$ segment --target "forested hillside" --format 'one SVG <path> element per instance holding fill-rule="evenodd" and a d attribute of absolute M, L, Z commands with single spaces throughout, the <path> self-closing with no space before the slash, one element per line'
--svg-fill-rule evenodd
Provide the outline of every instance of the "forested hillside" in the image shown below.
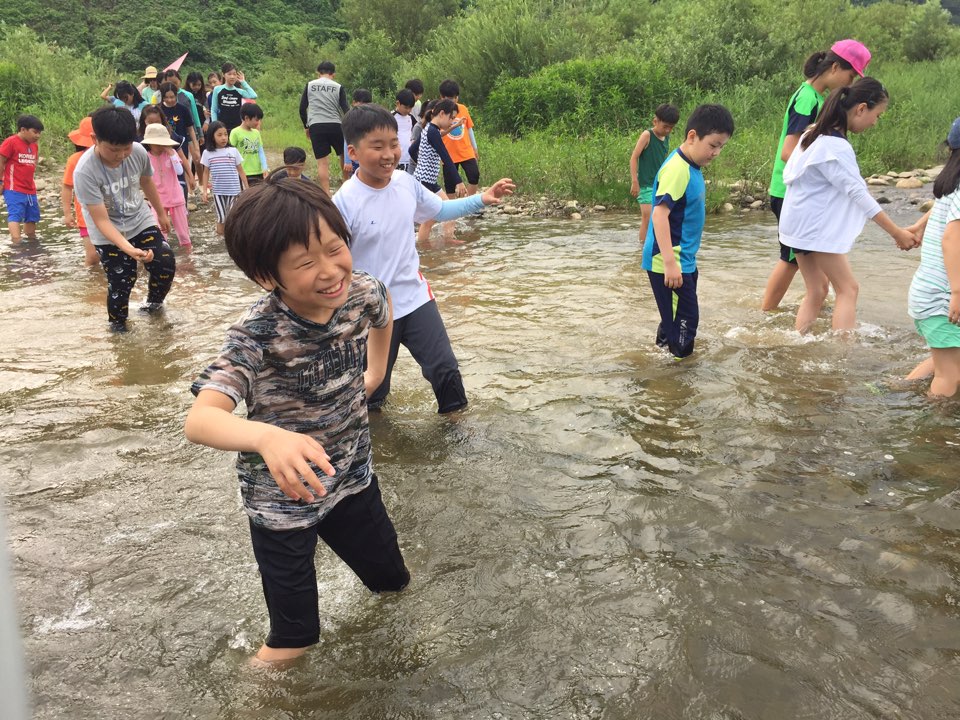
<path fill-rule="evenodd" d="M 206 65 L 218 64 L 227 58 L 249 67 L 260 67 L 268 59 L 278 37 L 294 28 L 307 28 L 313 40 L 320 42 L 333 38 L 345 40 L 349 37 L 336 16 L 338 0 L 236 0 L 171 3 L 147 0 L 12 0 L 0 4 L 0 21 L 10 25 L 26 24 L 43 37 L 62 46 L 84 50 L 122 69 L 132 69 L 174 58 L 189 50 L 194 61 Z"/>

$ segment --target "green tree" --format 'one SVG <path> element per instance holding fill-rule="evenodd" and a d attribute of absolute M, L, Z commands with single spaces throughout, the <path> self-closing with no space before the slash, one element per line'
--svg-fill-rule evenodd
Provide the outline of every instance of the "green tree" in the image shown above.
<path fill-rule="evenodd" d="M 916 61 L 940 59 L 947 51 L 951 45 L 950 13 L 942 8 L 938 0 L 928 0 L 916 13 L 904 32 L 903 39 L 904 54 L 908 60 Z"/>
<path fill-rule="evenodd" d="M 381 31 L 387 38 L 394 51 L 407 58 L 414 55 L 432 30 L 457 13 L 461 7 L 460 0 L 342 0 L 339 13 L 345 25 L 354 31 L 356 39 L 362 39 L 373 31 Z"/>

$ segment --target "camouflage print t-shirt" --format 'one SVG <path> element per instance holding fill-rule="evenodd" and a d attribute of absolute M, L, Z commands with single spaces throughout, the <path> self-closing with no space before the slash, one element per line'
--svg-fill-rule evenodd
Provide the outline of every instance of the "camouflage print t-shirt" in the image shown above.
<path fill-rule="evenodd" d="M 373 472 L 363 376 L 369 327 L 385 327 L 390 319 L 384 284 L 365 273 L 355 272 L 346 301 L 326 324 L 317 324 L 296 315 L 274 292 L 259 300 L 241 320 L 231 328 L 221 354 L 192 385 L 192 393 L 214 389 L 237 403 L 246 402 L 248 418 L 314 437 L 324 447 L 337 473 L 330 478 L 312 466 L 329 494 L 309 504 L 289 498 L 279 488 L 259 454 L 244 452 L 238 454 L 237 467 L 245 509 L 254 523 L 271 530 L 299 529 L 317 524 L 338 501 L 367 487 Z"/>

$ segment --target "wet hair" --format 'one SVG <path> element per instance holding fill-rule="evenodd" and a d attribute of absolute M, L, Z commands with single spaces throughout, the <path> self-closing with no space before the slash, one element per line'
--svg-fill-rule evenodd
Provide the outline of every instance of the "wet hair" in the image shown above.
<path fill-rule="evenodd" d="M 441 82 L 439 86 L 439 93 L 442 98 L 452 98 L 459 97 L 460 93 L 459 85 L 453 79 L 448 79 Z"/>
<path fill-rule="evenodd" d="M 159 85 L 158 91 L 160 94 L 160 102 L 162 103 L 163 98 L 167 92 L 171 92 L 174 94 L 175 98 L 178 97 L 179 89 L 173 82 L 165 81 Z"/>
<path fill-rule="evenodd" d="M 691 114 L 688 119 L 684 135 L 688 135 L 692 129 L 700 139 L 714 133 L 733 136 L 735 127 L 733 117 L 729 110 L 721 104 L 704 104 L 697 107 Z"/>
<path fill-rule="evenodd" d="M 655 111 L 655 117 L 665 123 L 671 125 L 676 125 L 679 120 L 679 109 L 675 106 L 669 103 L 665 103 L 658 106 Z"/>
<path fill-rule="evenodd" d="M 419 95 L 422 96 L 425 91 L 423 82 L 419 79 L 415 78 L 407 81 L 404 86 L 404 88 L 410 90 L 415 96 Z"/>
<path fill-rule="evenodd" d="M 161 124 L 166 124 L 166 118 L 162 110 L 156 105 L 151 104 L 144 107 L 141 113 L 138 126 L 139 131 L 138 136 L 143 137 L 145 133 L 145 128 L 147 124 L 147 117 L 155 114 L 160 120 Z"/>
<path fill-rule="evenodd" d="M 240 115 L 241 119 L 246 118 L 262 119 L 264 115 L 262 108 L 255 103 L 246 103 L 240 106 Z"/>
<path fill-rule="evenodd" d="M 804 77 L 809 80 L 816 78 L 828 71 L 835 62 L 838 65 L 844 70 L 854 70 L 852 64 L 832 51 L 819 51 L 810 55 L 805 62 L 803 68 Z"/>
<path fill-rule="evenodd" d="M 437 115 L 441 113 L 448 114 L 456 114 L 459 110 L 456 102 L 448 98 L 434 101 L 430 103 L 423 113 L 424 123 L 428 123 Z"/>
<path fill-rule="evenodd" d="M 98 142 L 104 142 L 116 145 L 130 145 L 137 139 L 137 125 L 130 110 L 109 105 L 98 109 L 91 114 L 93 132 Z"/>
<path fill-rule="evenodd" d="M 415 104 L 416 100 L 413 92 L 409 88 L 404 88 L 397 92 L 396 97 L 396 101 L 402 106 L 412 108 Z"/>
<path fill-rule="evenodd" d="M 326 60 L 319 63 L 317 67 L 317 73 L 322 74 L 331 74 L 331 75 L 335 73 L 335 66 L 333 62 Z"/>
<path fill-rule="evenodd" d="M 44 128 L 42 122 L 36 116 L 28 114 L 18 116 L 16 123 L 18 132 L 22 129 L 30 129 L 43 132 Z"/>
<path fill-rule="evenodd" d="M 363 104 L 353 107 L 342 119 L 342 131 L 347 144 L 356 145 L 369 133 L 379 129 L 391 129 L 397 132 L 398 126 L 393 115 L 382 106 L 371 104 Z"/>
<path fill-rule="evenodd" d="M 283 155 L 283 161 L 285 165 L 291 165 L 305 163 L 307 158 L 306 153 L 302 148 L 294 146 L 284 148 Z"/>
<path fill-rule="evenodd" d="M 237 71 L 237 67 L 234 63 L 226 62 L 221 66 L 221 73 L 224 78 L 227 73 L 233 71 Z"/>
<path fill-rule="evenodd" d="M 137 88 L 131 83 L 125 80 L 120 80 L 116 85 L 114 91 L 114 97 L 118 98 L 122 100 L 125 95 L 132 95 L 132 103 L 134 107 L 140 106 L 143 102 L 143 97 Z"/>
<path fill-rule="evenodd" d="M 188 74 L 185 85 L 187 92 L 191 93 L 198 104 L 200 105 L 204 104 L 206 99 L 205 82 L 202 73 L 195 71 Z M 191 85 L 196 82 L 200 82 L 200 88 L 196 91 L 191 89 Z"/>
<path fill-rule="evenodd" d="M 352 94 L 352 101 L 355 103 L 367 104 L 372 102 L 372 95 L 369 90 L 362 88 L 355 89 Z"/>
<path fill-rule="evenodd" d="M 181 75 L 179 71 L 175 69 L 168 69 L 166 72 L 166 78 L 176 77 L 176 78 L 180 79 Z"/>
<path fill-rule="evenodd" d="M 280 286 L 278 267 L 281 255 L 293 245 L 309 246 L 311 236 L 320 237 L 320 217 L 324 220 L 333 232 L 350 245 L 351 239 L 346 223 L 328 195 L 317 185 L 290 178 L 285 178 L 252 187 L 241 194 L 226 217 L 224 239 L 227 250 L 232 260 L 249 278 L 258 283 L 273 282 Z"/>
<path fill-rule="evenodd" d="M 220 149 L 215 140 L 215 133 L 220 129 L 227 129 L 225 123 L 218 121 L 214 121 L 208 124 L 206 131 L 204 133 L 204 148 L 208 150 L 213 150 Z M 228 132 L 228 147 L 229 145 L 229 130 Z"/>
<path fill-rule="evenodd" d="M 838 130 L 845 136 L 847 132 L 847 115 L 849 111 L 861 104 L 866 104 L 869 110 L 889 99 L 888 92 L 878 80 L 865 76 L 852 85 L 835 91 L 830 94 L 811 130 L 801 138 L 801 148 L 806 149 L 819 137 Z"/>

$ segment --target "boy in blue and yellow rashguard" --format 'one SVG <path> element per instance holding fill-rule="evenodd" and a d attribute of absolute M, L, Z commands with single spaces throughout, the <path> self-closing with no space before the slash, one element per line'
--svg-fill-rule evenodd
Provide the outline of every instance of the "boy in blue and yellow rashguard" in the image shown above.
<path fill-rule="evenodd" d="M 696 262 L 705 220 L 705 185 L 701 169 L 717 157 L 734 132 L 734 121 L 729 111 L 721 105 L 700 105 L 688 118 L 684 142 L 667 157 L 656 176 L 653 187 L 653 212 L 643 248 L 642 266 L 647 272 L 661 318 L 656 337 L 657 346 L 668 348 L 677 359 L 689 356 L 693 351 L 699 319 L 699 309 L 696 291 L 698 275 Z"/>

